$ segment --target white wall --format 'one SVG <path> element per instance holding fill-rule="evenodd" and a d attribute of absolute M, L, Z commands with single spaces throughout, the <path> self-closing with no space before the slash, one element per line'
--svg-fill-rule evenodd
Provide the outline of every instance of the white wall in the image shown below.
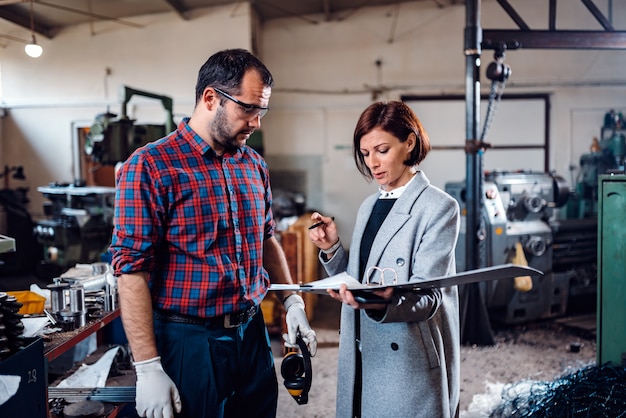
<path fill-rule="evenodd" d="M 272 154 L 296 148 L 322 156 L 322 204 L 314 205 L 337 217 L 344 242 L 351 233 L 354 216 L 363 197 L 376 190 L 376 185 L 366 183 L 355 170 L 350 148 L 353 128 L 360 113 L 373 99 L 367 88 L 381 84 L 387 88 L 379 98 L 384 100 L 399 99 L 402 95 L 465 94 L 465 65 L 463 31 L 465 24 L 465 9 L 463 5 L 439 8 L 432 2 L 414 2 L 375 8 L 363 8 L 344 19 L 311 24 L 295 19 L 276 20 L 265 24 L 263 33 L 264 59 L 276 76 L 277 82 L 272 99 L 272 110 L 265 119 L 263 128 L 270 144 L 266 147 Z M 611 108 L 626 108 L 626 77 L 622 76 L 626 61 L 626 51 L 570 50 L 519 50 L 506 52 L 506 61 L 512 68 L 512 76 L 503 93 L 548 93 L 551 101 L 549 168 L 569 180 L 569 165 L 577 165 L 581 153 L 588 152 L 592 137 L 599 134 L 604 113 Z M 578 2 L 559 2 L 558 29 L 602 29 L 588 11 Z M 463 180 L 465 157 L 442 161 L 441 166 L 429 171 L 429 166 L 435 157 L 435 151 L 422 164 L 434 184 L 443 187 L 447 181 Z M 548 29 L 548 3 L 542 0 L 514 1 L 516 9 L 533 29 Z M 481 22 L 484 29 L 517 29 L 512 21 L 495 2 L 483 0 Z M 543 154 L 515 152 L 516 166 L 502 169 L 535 169 L 543 167 Z M 626 28 L 626 4 L 614 1 L 613 22 L 616 28 Z M 464 144 L 465 114 L 446 121 L 446 129 L 460 132 L 458 145 Z M 537 126 L 528 125 L 526 131 L 532 144 L 536 143 Z M 484 69 L 493 59 L 493 51 L 485 50 L 482 59 Z M 449 143 L 449 139 L 431 135 L 433 145 Z M 286 116 L 296 112 L 309 117 L 308 122 Z M 512 129 L 522 129 L 515 137 L 524 137 L 524 126 L 517 121 Z M 441 131 L 440 126 L 430 126 L 424 121 L 427 130 L 432 133 Z M 532 108 L 529 115 L 519 115 L 526 122 L 535 115 Z M 488 93 L 489 81 L 483 76 L 483 91 Z M 298 131 L 300 140 L 282 133 Z M 495 127 L 505 115 L 496 112 Z M 491 135 L 486 140 L 497 145 L 498 137 Z M 606 2 L 596 2 L 606 12 Z M 383 60 L 379 73 L 376 60 Z M 487 150 L 486 161 L 494 155 Z"/>
<path fill-rule="evenodd" d="M 30 187 L 30 212 L 36 217 L 42 216 L 43 197 L 35 189 L 51 182 L 73 182 L 72 148 L 73 128 L 77 126 L 89 126 L 97 115 L 109 110 L 119 115 L 122 111 L 118 94 L 121 85 L 173 98 L 175 121 L 192 113 L 195 96 L 194 90 L 198 69 L 211 54 L 220 49 L 231 47 L 251 48 L 251 15 L 249 7 L 245 4 L 196 10 L 189 20 L 182 20 L 176 13 L 156 14 L 131 19 L 142 28 L 130 27 L 106 21 L 94 23 L 93 29 L 87 24 L 66 29 L 51 40 L 38 38 L 44 49 L 44 54 L 36 60 L 25 56 L 22 44 L 12 43 L 0 51 L 2 104 L 8 108 L 8 116 L 4 118 L 0 147 L 0 164 L 24 165 L 27 181 L 11 180 L 10 187 Z M 139 123 L 165 123 L 166 115 L 160 101 L 135 95 L 128 104 L 127 114 Z"/>
<path fill-rule="evenodd" d="M 190 114 L 193 106 L 193 89 L 198 68 L 213 51 L 228 47 L 251 47 L 253 31 L 263 60 L 277 79 L 268 114 L 263 120 L 265 151 L 270 161 L 311 158 L 321 163 L 312 178 L 320 179 L 308 205 L 336 216 L 344 241 L 348 242 L 356 209 L 364 196 L 376 190 L 376 184 L 368 184 L 355 170 L 351 152 L 352 131 L 359 114 L 373 99 L 370 87 L 385 86 L 378 99 L 397 99 L 404 94 L 463 94 L 465 86 L 465 58 L 463 53 L 464 5 L 438 8 L 435 2 L 423 1 L 372 8 L 360 8 L 325 21 L 322 16 L 311 16 L 319 21 L 317 25 L 298 18 L 274 20 L 256 28 L 249 8 L 242 5 L 203 9 L 184 22 L 175 12 L 132 19 L 145 26 L 140 30 L 106 22 L 95 23 L 95 35 L 87 24 L 66 30 L 51 40 L 41 39 L 45 54 L 36 61 L 24 56 L 21 44 L 11 43 L 0 51 L 2 101 L 9 109 L 0 138 L 0 164 L 24 164 L 31 189 L 32 211 L 36 216 L 41 208 L 35 188 L 53 181 L 72 181 L 71 152 L 71 122 L 88 122 L 111 105 L 111 111 L 118 112 L 116 92 L 120 84 L 174 97 L 176 117 Z M 504 92 L 551 93 L 550 168 L 569 180 L 569 165 L 577 165 L 581 153 L 587 152 L 592 136 L 598 135 L 607 109 L 626 109 L 626 51 L 574 50 L 507 50 L 506 60 L 514 72 Z M 601 29 L 580 1 L 559 2 L 557 29 Z M 548 29 L 548 4 L 543 0 L 513 1 L 514 6 L 533 29 Z M 481 8 L 483 29 L 516 28 L 495 1 L 484 0 Z M 138 122 L 162 122 L 163 116 L 158 103 L 132 99 Z M 626 2 L 613 2 L 613 23 L 617 29 L 626 29 Z M 465 118 L 461 117 L 448 122 L 464 133 Z M 483 67 L 492 61 L 493 51 L 483 51 Z M 460 180 L 457 175 L 447 180 L 437 174 L 436 184 Z M 605 13 L 608 0 L 595 1 Z M 105 76 L 106 67 L 112 70 L 111 76 Z M 439 139 L 432 135 L 431 140 L 435 146 Z M 488 79 L 482 78 L 486 93 Z"/>

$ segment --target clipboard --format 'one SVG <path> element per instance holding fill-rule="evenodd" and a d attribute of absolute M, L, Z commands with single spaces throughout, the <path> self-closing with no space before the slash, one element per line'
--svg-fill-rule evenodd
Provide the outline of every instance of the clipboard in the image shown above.
<path fill-rule="evenodd" d="M 513 279 L 519 276 L 542 276 L 543 272 L 531 267 L 509 264 L 487 267 L 458 273 L 454 275 L 438 277 L 403 283 L 392 282 L 384 283 L 362 283 L 345 272 L 319 280 L 301 284 L 270 284 L 269 291 L 290 291 L 309 292 L 319 294 L 327 294 L 327 289 L 338 290 L 343 283 L 357 296 L 372 296 L 372 291 L 381 290 L 391 287 L 404 290 L 413 291 L 454 286 L 503 279 Z"/>

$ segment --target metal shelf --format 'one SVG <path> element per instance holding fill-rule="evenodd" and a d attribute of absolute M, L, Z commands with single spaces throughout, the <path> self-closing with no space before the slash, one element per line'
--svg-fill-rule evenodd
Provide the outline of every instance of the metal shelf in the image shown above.
<path fill-rule="evenodd" d="M 92 334 L 97 332 L 117 318 L 120 314 L 119 309 L 106 313 L 103 317 L 90 321 L 86 325 L 75 330 L 56 334 L 53 335 L 51 341 L 45 344 L 44 355 L 48 361 L 51 361 L 58 357 L 81 341 L 83 340 Z"/>

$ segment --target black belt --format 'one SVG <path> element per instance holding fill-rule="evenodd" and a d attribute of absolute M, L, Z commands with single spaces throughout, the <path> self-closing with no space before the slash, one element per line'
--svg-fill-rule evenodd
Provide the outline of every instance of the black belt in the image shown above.
<path fill-rule="evenodd" d="M 255 305 L 245 310 L 216 317 L 204 318 L 183 314 L 179 314 L 161 310 L 154 310 L 153 315 L 155 319 L 157 319 L 168 322 L 188 324 L 199 325 L 210 327 L 235 328 L 238 327 L 247 322 L 258 312 L 258 306 Z"/>

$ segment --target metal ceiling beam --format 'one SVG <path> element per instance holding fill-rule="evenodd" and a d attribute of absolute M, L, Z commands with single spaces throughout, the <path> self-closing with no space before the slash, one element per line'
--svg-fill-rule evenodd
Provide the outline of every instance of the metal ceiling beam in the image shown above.
<path fill-rule="evenodd" d="M 489 30 L 487 29 L 483 31 L 483 40 L 482 47 L 486 49 L 494 49 L 502 44 L 506 44 L 507 49 L 529 48 L 532 49 L 626 49 L 626 31 L 599 31 L 577 30 L 532 30 L 528 31 L 512 30 Z"/>
<path fill-rule="evenodd" d="M 331 17 L 331 11 L 330 0 L 323 0 L 323 12 L 326 21 L 330 21 Z"/>
<path fill-rule="evenodd" d="M 270 1 L 264 0 L 258 0 L 257 2 L 258 6 L 262 6 L 276 10 L 285 15 L 291 17 L 295 17 L 305 21 L 312 24 L 319 24 L 318 21 L 307 17 L 303 15 L 292 11 Z"/>
<path fill-rule="evenodd" d="M 549 30 L 556 30 L 556 1 L 558 0 L 549 0 Z"/>
<path fill-rule="evenodd" d="M 143 28 L 143 26 L 135 23 L 118 18 L 94 13 L 74 8 L 64 6 L 57 4 L 47 2 L 42 0 L 38 0 L 37 3 L 39 5 L 46 6 L 51 8 L 92 18 L 99 20 L 106 21 L 112 21 L 119 24 L 131 27 L 138 28 Z"/>
<path fill-rule="evenodd" d="M 505 45 L 507 49 L 529 48 L 534 49 L 626 49 L 626 31 L 615 31 L 613 26 L 596 5 L 593 0 L 581 0 L 587 9 L 605 30 L 556 30 L 556 0 L 549 0 L 549 18 L 547 30 L 532 30 L 507 0 L 497 0 L 499 4 L 521 30 L 505 30 L 487 29 L 483 30 L 483 37 L 482 48 L 487 49 L 495 49 Z"/>
<path fill-rule="evenodd" d="M 612 25 L 604 16 L 598 8 L 593 2 L 593 0 L 582 0 L 582 2 L 596 19 L 602 25 L 605 30 L 610 31 L 614 30 Z"/>
<path fill-rule="evenodd" d="M 31 31 L 30 15 L 28 11 L 25 14 L 19 7 L 11 5 L 0 7 L 0 18 L 8 21 L 29 31 Z M 42 24 L 35 19 L 34 24 L 34 32 L 39 35 L 49 39 L 52 39 L 55 33 L 53 27 Z"/>
<path fill-rule="evenodd" d="M 522 30 L 530 30 L 530 28 L 522 18 L 515 10 L 507 0 L 497 0 L 500 5 L 503 9 L 511 18 L 518 26 Z"/>
<path fill-rule="evenodd" d="M 80 15 L 99 20 L 112 21 L 122 25 L 137 28 L 142 28 L 143 26 L 132 22 L 117 18 L 93 13 L 86 11 L 68 7 L 40 0 L 36 1 L 37 7 L 42 6 Z M 30 32 L 31 28 L 30 15 L 29 11 L 24 12 L 20 7 L 12 5 L 0 6 L 0 18 L 26 29 Z M 60 28 L 58 27 L 42 24 L 35 13 L 33 25 L 35 34 L 52 40 Z M 170 1 L 177 1 L 175 0 L 167 0 Z"/>
<path fill-rule="evenodd" d="M 191 20 L 188 16 L 189 8 L 186 8 L 180 0 L 165 0 L 166 3 L 176 11 L 183 20 Z"/>

